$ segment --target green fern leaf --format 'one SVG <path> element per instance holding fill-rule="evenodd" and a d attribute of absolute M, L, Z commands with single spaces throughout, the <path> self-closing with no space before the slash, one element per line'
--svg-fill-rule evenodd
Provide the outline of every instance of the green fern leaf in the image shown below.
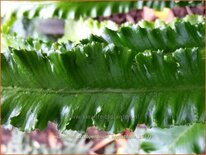
<path fill-rule="evenodd" d="M 137 25 L 135 26 L 125 26 L 121 27 L 118 31 L 114 31 L 110 29 L 106 28 L 104 34 L 103 32 L 103 36 L 106 41 L 110 43 L 114 43 L 116 46 L 120 46 L 127 47 L 133 50 L 139 51 L 143 51 L 148 49 L 155 50 L 161 49 L 166 50 L 169 52 L 179 48 L 192 47 L 204 47 L 204 38 L 205 32 L 204 28 L 205 26 L 205 22 L 193 25 L 190 22 L 178 21 L 174 23 L 173 27 L 169 26 L 165 26 L 157 28 L 148 28 L 141 28 L 143 27 Z"/>
<path fill-rule="evenodd" d="M 23 8 L 19 8 L 15 11 L 11 13 L 14 15 L 15 13 L 17 17 L 25 17 L 30 19 L 35 18 L 53 18 L 68 19 L 66 18 L 73 19 L 77 19 L 81 17 L 85 18 L 86 17 L 91 17 L 93 18 L 99 16 L 108 16 L 112 14 L 113 13 L 125 13 L 133 9 L 141 9 L 145 6 L 152 8 L 159 9 L 161 9 L 167 7 L 171 8 L 177 6 L 191 6 L 202 5 L 204 4 L 204 0 L 199 1 L 181 2 L 170 0 L 171 1 L 159 0 L 151 0 L 147 1 L 137 0 L 139 1 L 122 2 L 124 1 L 118 2 L 65 2 L 60 2 L 56 3 L 44 4 L 33 5 L 28 9 Z"/>
<path fill-rule="evenodd" d="M 162 51 L 146 51 L 141 53 L 127 49 L 93 42 L 85 45 L 79 45 L 71 50 L 59 51 L 48 53 L 12 49 L 8 52 L 2 53 L 2 122 L 7 125 L 11 124 L 23 130 L 29 130 L 37 128 L 44 129 L 49 121 L 57 122 L 59 128 L 63 130 L 67 128 L 77 130 L 81 130 L 85 131 L 88 126 L 96 125 L 99 128 L 114 132 L 118 132 L 128 127 L 135 129 L 137 123 L 144 123 L 150 126 L 168 127 L 172 125 L 177 125 L 186 124 L 194 122 L 204 122 L 204 52 L 204 48 L 195 48 L 179 49 L 171 53 L 166 54 Z"/>

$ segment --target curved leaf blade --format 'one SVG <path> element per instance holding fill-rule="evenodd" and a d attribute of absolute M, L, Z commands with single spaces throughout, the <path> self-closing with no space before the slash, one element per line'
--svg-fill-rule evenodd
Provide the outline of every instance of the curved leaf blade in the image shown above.
<path fill-rule="evenodd" d="M 136 27 L 132 26 L 126 26 L 122 27 L 117 31 L 116 31 L 106 28 L 104 33 L 103 34 L 104 39 L 109 43 L 113 43 L 117 46 L 121 46 L 126 47 L 133 50 L 140 51 L 144 51 L 149 49 L 154 50 L 163 49 L 161 50 L 166 50 L 169 52 L 176 50 L 174 49 L 189 47 L 189 48 L 196 47 L 204 47 L 204 37 L 205 33 L 204 26 L 205 28 L 205 23 L 200 23 L 196 25 L 192 25 L 191 23 L 187 22 L 180 22 L 178 21 L 174 23 L 174 27 L 168 26 L 161 28 L 152 28 L 154 29 L 143 28 L 137 25 Z"/>
<path fill-rule="evenodd" d="M 80 45 L 70 51 L 59 53 L 55 52 L 47 54 L 39 52 L 10 49 L 11 51 L 2 54 L 2 84 L 3 88 L 2 97 L 2 119 L 5 124 L 11 124 L 25 130 L 30 130 L 37 127 L 41 129 L 45 128 L 48 121 L 53 121 L 58 123 L 60 129 L 68 128 L 78 130 L 85 130 L 88 126 L 95 125 L 100 128 L 116 132 L 120 131 L 127 127 L 134 129 L 137 123 L 145 123 L 150 126 L 155 126 L 168 127 L 172 125 L 188 124 L 194 122 L 204 122 L 204 104 L 201 103 L 204 99 L 204 49 L 199 48 L 185 49 L 181 49 L 169 54 L 164 54 L 162 50 L 153 52 L 147 51 L 140 53 L 122 48 L 110 47 L 100 43 L 93 43 L 85 45 Z"/>
<path fill-rule="evenodd" d="M 25 17 L 30 19 L 35 18 L 52 18 L 54 17 L 62 19 L 77 19 L 81 17 L 85 18 L 86 17 L 91 17 L 93 18 L 99 16 L 108 16 L 112 14 L 113 13 L 125 13 L 133 9 L 141 9 L 145 6 L 152 8 L 159 9 L 161 9 L 167 7 L 171 8 L 177 6 L 189 6 L 204 5 L 204 0 L 198 1 L 186 2 L 188 1 L 182 2 L 177 2 L 172 0 L 168 1 L 161 0 L 161 1 L 157 0 L 153 1 L 154 0 L 145 1 L 137 0 L 139 1 L 134 2 L 136 1 L 122 2 L 124 1 L 116 2 L 60 2 L 47 4 L 43 4 L 33 5 L 28 9 L 23 8 L 19 8 L 15 11 L 11 13 L 14 15 L 15 13 L 17 17 Z"/>

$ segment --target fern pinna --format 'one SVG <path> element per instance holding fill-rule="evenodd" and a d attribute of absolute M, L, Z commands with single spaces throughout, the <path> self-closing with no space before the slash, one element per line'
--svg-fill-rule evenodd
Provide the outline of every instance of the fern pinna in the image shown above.
<path fill-rule="evenodd" d="M 177 19 L 170 24 L 162 23 L 160 24 L 143 21 L 141 25 L 137 24 L 118 26 L 117 30 L 105 28 L 100 37 L 93 34 L 89 37 L 75 42 L 68 41 L 63 43 L 47 41 L 47 42 L 36 39 L 28 38 L 23 38 L 9 34 L 11 29 L 6 29 L 10 23 L 10 27 L 14 22 L 7 22 L 2 26 L 3 34 L 3 49 L 1 53 L 2 79 L 2 123 L 5 125 L 12 125 L 24 131 L 30 131 L 38 128 L 43 130 L 47 125 L 49 121 L 55 122 L 60 130 L 71 129 L 80 131 L 84 131 L 90 126 L 96 126 L 97 128 L 116 133 L 122 131 L 126 128 L 136 129 L 137 124 L 145 124 L 151 128 L 151 134 L 156 133 L 156 128 L 164 128 L 157 131 L 164 135 L 167 130 L 176 132 L 180 127 L 191 136 L 190 129 L 203 137 L 205 101 L 204 87 L 205 71 L 205 57 L 204 44 L 205 26 L 204 17 L 196 16 L 189 16 L 182 19 Z M 51 16 L 66 19 L 70 17 L 75 20 L 81 16 L 83 17 L 103 15 L 108 5 L 112 14 L 116 9 L 120 12 L 124 12 L 131 7 L 136 6 L 136 3 L 125 3 L 119 4 L 123 10 L 118 10 L 117 3 L 105 3 L 101 6 L 96 3 L 93 5 L 88 5 L 88 9 L 77 11 L 73 14 L 64 10 L 64 6 L 60 3 Z M 41 13 L 44 7 L 40 6 L 32 12 L 25 11 L 23 16 L 29 18 L 37 17 L 41 18 Z M 144 152 L 151 152 L 160 147 L 158 146 L 147 151 L 147 146 L 154 143 L 155 139 L 143 141 L 141 144 Z M 183 136 L 177 134 L 174 141 L 170 147 L 173 153 L 179 150 L 173 150 L 178 145 L 183 145 L 178 140 Z M 78 10 L 79 5 L 71 3 L 67 7 L 76 8 L 73 10 Z M 191 144 L 185 145 L 189 153 L 195 149 L 190 150 Z M 12 16 L 16 19 L 18 16 L 18 12 L 14 12 Z M 89 11 L 91 7 L 97 8 L 93 12 Z"/>

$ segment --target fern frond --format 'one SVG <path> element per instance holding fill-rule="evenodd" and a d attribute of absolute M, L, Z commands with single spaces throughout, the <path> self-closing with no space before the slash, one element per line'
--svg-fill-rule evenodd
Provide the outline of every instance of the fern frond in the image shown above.
<path fill-rule="evenodd" d="M 10 52 L 2 53 L 2 122 L 5 124 L 11 124 L 23 130 L 29 130 L 37 128 L 42 129 L 46 127 L 49 120 L 57 123 L 59 128 L 63 130 L 67 128 L 77 130 L 81 130 L 85 131 L 88 126 L 95 125 L 100 128 L 109 131 L 118 132 L 128 127 L 134 129 L 137 123 L 144 123 L 150 126 L 168 127 L 172 125 L 178 125 L 196 122 L 204 122 L 204 63 L 205 59 L 204 48 L 193 48 L 179 49 L 171 53 L 166 54 L 162 51 L 149 51 L 141 52 L 109 46 L 102 43 L 97 43 L 93 42 L 85 45 L 80 45 L 67 51 L 46 53 L 32 51 L 18 50 L 10 48 Z"/>

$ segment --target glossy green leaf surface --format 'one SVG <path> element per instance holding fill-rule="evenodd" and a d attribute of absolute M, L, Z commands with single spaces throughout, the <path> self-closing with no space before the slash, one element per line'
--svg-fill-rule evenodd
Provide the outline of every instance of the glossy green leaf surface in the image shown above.
<path fill-rule="evenodd" d="M 138 25 L 126 26 L 121 27 L 118 31 L 114 31 L 110 29 L 106 28 L 104 33 L 103 34 L 103 38 L 108 41 L 107 42 L 115 44 L 116 46 L 120 46 L 127 47 L 133 50 L 139 51 L 143 51 L 148 49 L 155 50 L 162 49 L 168 51 L 168 52 L 173 51 L 178 48 L 193 47 L 204 47 L 205 23 L 191 24 L 190 22 L 179 21 L 175 22 L 173 26 L 164 26 L 164 25 L 157 28 L 147 28 L 150 27 L 156 27 L 152 25 L 151 24 L 147 26 L 142 27 Z"/>
<path fill-rule="evenodd" d="M 113 43 L 117 46 L 121 46 L 128 47 L 132 49 L 136 50 L 155 49 L 153 50 L 161 49 L 174 50 L 177 48 L 183 47 L 204 46 L 204 28 L 205 24 L 204 20 L 205 20 L 203 16 L 193 15 L 189 15 L 183 18 L 175 18 L 174 21 L 168 24 L 163 21 L 159 20 L 155 20 L 154 22 L 149 22 L 145 20 L 140 21 L 136 24 L 128 23 L 123 24 L 120 26 L 116 25 L 113 21 L 106 21 L 98 22 L 97 20 L 87 19 L 86 20 L 80 19 L 78 21 L 70 20 L 66 20 L 65 27 L 64 40 L 80 41 L 80 40 L 88 38 L 91 34 L 99 36 L 103 36 L 108 43 Z M 107 29 L 104 31 L 105 27 Z"/>
<path fill-rule="evenodd" d="M 13 35 L 2 34 L 2 53 L 9 52 L 9 47 L 14 48 L 18 50 L 24 50 L 40 52 L 47 53 L 47 54 L 51 53 L 55 51 L 56 52 L 61 52 L 72 49 L 73 48 L 77 45 L 76 44 L 68 40 L 63 43 L 54 42 L 50 41 L 43 41 L 39 39 L 27 38 L 25 40 L 25 38 Z"/>
<path fill-rule="evenodd" d="M 204 47 L 205 22 L 203 16 L 187 16 L 182 19 L 176 19 L 173 23 L 167 24 L 159 20 L 152 22 L 143 21 L 135 25 L 126 24 L 121 26 L 120 28 L 115 27 L 116 31 L 104 27 L 112 27 L 112 24 L 110 22 L 100 23 L 91 19 L 83 21 L 76 22 L 71 25 L 67 25 L 65 30 L 65 34 L 61 41 L 62 42 L 68 42 L 68 38 L 76 41 L 78 40 L 82 43 L 90 42 L 95 41 L 111 44 L 115 44 L 117 46 L 122 46 L 137 51 L 142 52 L 145 50 L 165 50 L 165 52 L 171 52 L 178 48 L 193 47 Z M 48 46 L 54 47 L 53 46 L 58 43 L 53 43 L 48 41 L 45 43 L 37 39 L 25 39 L 27 40 L 21 38 L 3 34 L 3 48 L 9 46 L 19 49 L 22 49 L 33 50 L 33 47 L 38 47 L 37 51 L 38 50 L 43 48 L 45 52 L 44 46 L 50 49 Z M 68 31 L 69 27 L 75 27 Z M 89 34 L 92 34 L 90 37 L 86 38 Z M 72 36 L 72 32 L 74 32 L 74 36 Z M 82 23 L 86 24 L 83 27 Z M 60 45 L 57 46 L 61 49 Z M 94 36 L 93 34 L 97 35 L 99 36 Z M 68 45 L 72 47 L 74 46 Z"/>
<path fill-rule="evenodd" d="M 44 129 L 49 121 L 55 121 L 61 130 L 66 128 L 85 131 L 88 126 L 94 125 L 100 128 L 113 132 L 118 132 L 128 127 L 134 129 L 137 123 L 144 123 L 150 126 L 168 127 L 174 125 L 189 124 L 195 122 L 204 122 L 204 60 L 204 48 L 193 48 L 179 49 L 171 53 L 165 55 L 163 51 L 147 51 L 140 53 L 136 51 L 104 44 L 92 42 L 85 45 L 79 45 L 71 50 L 47 53 L 12 49 L 8 52 L 2 53 L 2 84 L 3 88 L 2 97 L 2 122 L 5 124 L 11 124 L 18 127 L 22 130 L 30 130 L 36 128 Z"/>
<path fill-rule="evenodd" d="M 63 19 L 67 18 L 72 19 L 77 19 L 81 17 L 91 17 L 104 16 L 108 16 L 112 14 L 113 13 L 123 12 L 127 12 L 131 9 L 135 9 L 136 7 L 136 2 L 59 2 L 55 3 L 43 4 L 34 5 L 34 6 L 29 8 L 29 9 L 22 8 L 18 8 L 18 10 L 14 11 L 13 16 L 14 14 L 18 17 L 25 17 L 30 19 L 35 18 L 58 18 Z"/>

